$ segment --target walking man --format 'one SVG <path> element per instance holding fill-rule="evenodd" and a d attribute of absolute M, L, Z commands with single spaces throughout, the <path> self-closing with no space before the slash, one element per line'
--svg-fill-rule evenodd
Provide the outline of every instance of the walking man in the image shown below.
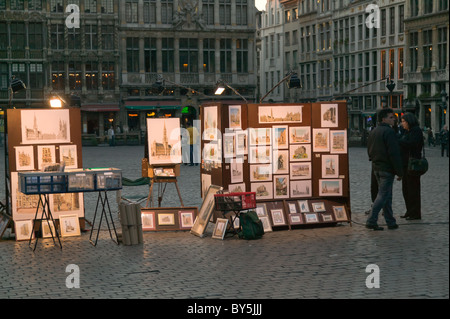
<path fill-rule="evenodd" d="M 441 151 L 441 157 L 445 156 L 444 155 L 444 149 L 446 152 L 446 156 L 449 157 L 449 134 L 448 127 L 446 124 L 441 131 L 440 133 Z"/>
<path fill-rule="evenodd" d="M 375 230 L 383 230 L 383 227 L 378 226 L 378 215 L 382 208 L 384 211 L 384 217 L 389 230 L 399 228 L 393 215 L 392 206 L 392 194 L 395 175 L 401 180 L 403 172 L 401 155 L 397 137 L 392 127 L 396 121 L 396 117 L 392 109 L 388 108 L 384 108 L 377 112 L 378 125 L 370 134 L 368 140 L 368 155 L 372 163 L 372 167 L 378 186 L 378 192 L 372 206 L 372 210 L 366 223 L 367 228 Z"/>

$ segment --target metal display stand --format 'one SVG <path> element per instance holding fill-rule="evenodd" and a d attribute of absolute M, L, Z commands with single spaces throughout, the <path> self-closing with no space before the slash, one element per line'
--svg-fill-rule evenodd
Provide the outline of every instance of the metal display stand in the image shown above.
<path fill-rule="evenodd" d="M 119 241 L 117 233 L 112 216 L 110 207 L 107 195 L 107 191 L 98 191 L 98 197 L 95 211 L 89 240 L 92 245 L 95 246 L 97 245 L 98 238 L 101 227 L 103 216 L 104 216 L 106 221 L 109 233 L 112 240 L 119 246 Z M 101 203 L 101 210 L 100 219 L 96 236 L 95 243 L 92 239 L 97 212 L 99 207 L 99 203 Z M 106 210 L 106 206 L 107 208 L 116 239 L 115 242 L 111 232 L 111 228 L 108 219 L 108 215 Z"/>

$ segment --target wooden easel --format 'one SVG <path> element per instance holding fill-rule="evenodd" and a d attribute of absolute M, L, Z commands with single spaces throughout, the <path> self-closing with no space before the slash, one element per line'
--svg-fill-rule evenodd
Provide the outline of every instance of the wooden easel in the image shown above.
<path fill-rule="evenodd" d="M 148 175 L 151 179 L 151 183 L 147 200 L 146 207 L 153 207 L 153 188 L 155 183 L 158 184 L 158 207 L 161 207 L 161 203 L 168 183 L 174 183 L 181 203 L 181 207 L 184 207 L 183 201 L 181 195 L 177 182 L 177 178 L 180 174 L 180 164 L 166 164 L 162 165 L 148 165 Z M 155 175 L 154 170 L 155 168 L 166 169 L 172 169 L 175 176 L 159 176 Z"/>

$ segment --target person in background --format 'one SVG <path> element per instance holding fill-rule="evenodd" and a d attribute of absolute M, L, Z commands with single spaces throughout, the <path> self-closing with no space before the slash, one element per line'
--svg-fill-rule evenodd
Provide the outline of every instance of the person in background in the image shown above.
<path fill-rule="evenodd" d="M 189 132 L 189 136 L 190 156 L 190 166 L 198 166 L 198 162 L 196 160 L 194 164 L 194 151 L 198 151 L 193 147 L 197 145 L 199 137 L 199 133 L 197 129 L 197 128 L 192 125 L 192 122 L 189 121 L 187 131 Z"/>
<path fill-rule="evenodd" d="M 393 215 L 392 204 L 392 198 L 393 186 L 395 175 L 397 175 L 400 181 L 403 175 L 403 170 L 398 139 L 392 127 L 395 124 L 396 116 L 391 108 L 382 108 L 377 113 L 378 126 L 370 133 L 368 140 L 368 151 L 369 159 L 372 163 L 372 168 L 378 184 L 378 191 L 377 196 L 372 206 L 372 210 L 366 222 L 366 228 L 376 230 L 383 230 L 383 227 L 378 226 L 378 214 L 383 208 L 385 221 L 389 229 L 397 229 L 398 225 Z"/>
<path fill-rule="evenodd" d="M 407 220 L 415 220 L 421 219 L 421 189 L 420 176 L 416 176 L 409 174 L 407 170 L 409 158 L 421 158 L 424 145 L 423 133 L 419 126 L 419 122 L 414 114 L 408 112 L 402 116 L 401 123 L 405 131 L 404 135 L 399 140 L 399 144 L 401 149 L 404 174 L 402 181 L 402 192 L 406 207 L 406 213 L 400 217 L 404 218 Z"/>
<path fill-rule="evenodd" d="M 108 136 L 109 144 L 110 146 L 114 146 L 115 144 L 115 135 L 114 131 L 113 126 L 111 126 L 108 131 Z"/>
<path fill-rule="evenodd" d="M 449 126 L 445 125 L 444 126 L 440 133 L 441 151 L 441 157 L 445 156 L 444 155 L 444 150 L 446 150 L 446 156 L 449 157 L 449 134 L 448 127 Z"/>
<path fill-rule="evenodd" d="M 428 141 L 428 146 L 432 146 L 431 145 L 434 147 L 435 146 L 435 142 L 432 129 L 430 128 L 429 127 L 427 131 Z"/>

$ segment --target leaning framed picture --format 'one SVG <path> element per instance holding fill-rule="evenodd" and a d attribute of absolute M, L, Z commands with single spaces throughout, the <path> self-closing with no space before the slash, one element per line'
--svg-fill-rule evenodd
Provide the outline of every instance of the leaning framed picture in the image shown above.
<path fill-rule="evenodd" d="M 263 225 L 264 232 L 271 232 L 272 230 L 272 229 L 269 218 L 268 216 L 261 216 L 263 217 L 259 217 L 259 218 L 261 221 Z"/>
<path fill-rule="evenodd" d="M 33 220 L 17 220 L 14 222 L 15 226 L 16 241 L 21 241 L 25 240 L 34 239 L 35 237 L 34 231 L 33 228 Z"/>
<path fill-rule="evenodd" d="M 204 233 L 213 212 L 215 204 L 214 195 L 219 192 L 223 187 L 215 185 L 210 185 L 207 191 L 199 211 L 199 213 L 195 221 L 193 226 L 190 231 L 193 234 L 200 237 L 204 237 Z"/>
<path fill-rule="evenodd" d="M 305 216 L 305 222 L 308 223 L 315 223 L 319 222 L 318 217 L 319 216 L 315 213 L 306 213 Z"/>
<path fill-rule="evenodd" d="M 325 204 L 324 202 L 315 202 L 311 204 L 314 212 L 324 212 L 326 211 Z"/>
<path fill-rule="evenodd" d="M 194 210 L 182 210 L 178 212 L 179 218 L 180 229 L 185 230 L 189 230 L 192 228 L 196 214 Z"/>
<path fill-rule="evenodd" d="M 228 219 L 224 218 L 217 218 L 215 226 L 213 231 L 212 238 L 217 239 L 222 239 L 223 241 L 226 232 L 228 221 Z"/>
<path fill-rule="evenodd" d="M 47 220 L 43 219 L 45 220 L 42 220 L 41 228 L 42 230 L 42 238 L 47 238 L 56 237 L 56 231 L 55 226 L 53 221 Z"/>
<path fill-rule="evenodd" d="M 153 211 L 141 211 L 142 230 L 145 231 L 155 230 L 156 229 L 155 218 L 155 212 Z"/>
<path fill-rule="evenodd" d="M 333 206 L 333 211 L 335 218 L 336 221 L 348 221 L 348 219 L 346 211 L 345 206 Z"/>
<path fill-rule="evenodd" d="M 174 226 L 175 224 L 175 217 L 173 213 L 158 213 L 158 225 L 161 226 Z"/>
<path fill-rule="evenodd" d="M 16 164 L 16 169 L 17 171 L 30 170 L 34 170 L 35 166 L 34 165 L 34 153 L 33 146 L 16 146 L 15 148 Z"/>
<path fill-rule="evenodd" d="M 295 225 L 302 224 L 302 217 L 300 213 L 296 213 L 294 214 L 290 214 L 289 217 L 289 222 L 291 225 Z"/>
<path fill-rule="evenodd" d="M 271 212 L 272 221 L 274 226 L 279 226 L 286 225 L 285 219 L 284 217 L 283 210 L 281 209 L 272 209 Z"/>
<path fill-rule="evenodd" d="M 11 220 L 11 219 L 8 215 L 4 213 L 0 213 L 0 239 L 1 239 L 5 231 L 9 225 Z"/>
<path fill-rule="evenodd" d="M 61 236 L 63 237 L 80 236 L 81 234 L 80 228 L 79 219 L 78 215 L 74 214 L 70 215 L 60 215 L 59 218 L 60 222 Z"/>

